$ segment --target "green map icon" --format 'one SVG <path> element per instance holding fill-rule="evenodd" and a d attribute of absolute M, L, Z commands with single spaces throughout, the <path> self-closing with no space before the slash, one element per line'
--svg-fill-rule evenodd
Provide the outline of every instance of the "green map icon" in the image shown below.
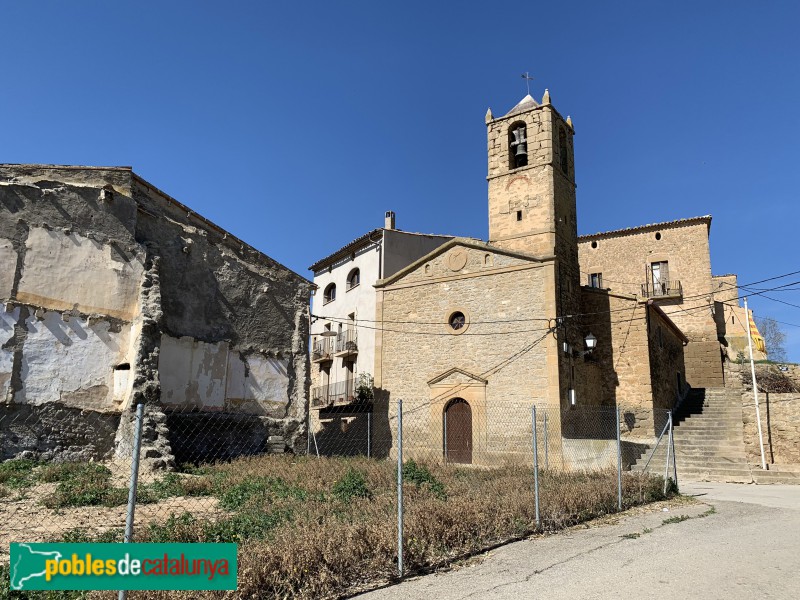
<path fill-rule="evenodd" d="M 55 551 L 44 551 L 34 550 L 30 544 L 20 543 L 16 544 L 12 544 L 12 559 L 10 565 L 10 588 L 13 590 L 22 590 L 31 588 L 26 588 L 26 584 L 30 585 L 33 580 L 45 578 L 45 562 L 48 560 L 57 560 L 62 558 L 62 553 Z"/>

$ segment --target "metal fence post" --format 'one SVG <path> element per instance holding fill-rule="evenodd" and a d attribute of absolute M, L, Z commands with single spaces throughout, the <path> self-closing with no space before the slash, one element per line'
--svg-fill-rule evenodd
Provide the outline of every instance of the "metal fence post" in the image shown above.
<path fill-rule="evenodd" d="M 312 434 L 317 458 L 319 459 L 320 458 L 320 454 L 318 445 L 315 433 L 313 431 Z"/>
<path fill-rule="evenodd" d="M 623 506 L 622 483 L 622 462 L 621 441 L 620 410 L 618 406 L 616 409 L 616 428 L 617 450 L 618 483 L 618 509 L 622 510 Z"/>
<path fill-rule="evenodd" d="M 537 432 L 536 406 L 532 405 L 532 444 L 533 454 L 534 476 L 535 511 L 535 519 L 537 530 L 541 525 L 540 517 L 539 490 L 538 467 L 538 455 Z"/>
<path fill-rule="evenodd" d="M 670 443 L 672 447 L 673 465 L 673 472 L 676 491 L 678 490 L 678 481 L 677 470 L 676 455 L 674 443 L 674 437 L 672 434 L 672 429 L 673 425 L 672 418 L 671 414 L 670 425 Z"/>
<path fill-rule="evenodd" d="M 367 458 L 371 458 L 371 447 L 372 439 L 371 441 L 372 425 L 372 411 L 368 412 L 367 413 Z"/>
<path fill-rule="evenodd" d="M 311 445 L 311 410 L 310 405 L 307 410 L 307 456 L 310 455 Z"/>
<path fill-rule="evenodd" d="M 544 441 L 545 463 L 545 469 L 549 471 L 549 454 L 548 431 L 548 423 L 547 410 L 544 414 L 543 432 L 544 436 Z"/>
<path fill-rule="evenodd" d="M 673 448 L 672 411 L 670 410 L 668 414 L 668 437 L 665 468 L 664 481 L 664 493 L 666 496 L 668 485 L 669 469 L 671 456 L 671 452 Z"/>
<path fill-rule="evenodd" d="M 443 414 L 443 439 L 444 459 L 444 463 L 447 464 L 448 462 L 448 455 L 447 438 L 448 434 L 447 425 L 447 411 L 445 410 Z"/>
<path fill-rule="evenodd" d="M 128 543 L 132 542 L 135 512 L 135 508 L 141 443 L 141 435 L 143 420 L 144 403 L 138 403 L 136 410 L 136 418 L 134 428 L 134 439 L 127 509 L 125 533 L 124 534 L 124 543 Z M 119 590 L 118 596 L 119 600 L 125 600 L 127 594 L 127 590 Z"/>
<path fill-rule="evenodd" d="M 404 569 L 403 566 L 403 441 L 402 418 L 403 410 L 402 399 L 398 399 L 397 408 L 397 489 L 398 515 L 398 576 L 402 578 Z"/>

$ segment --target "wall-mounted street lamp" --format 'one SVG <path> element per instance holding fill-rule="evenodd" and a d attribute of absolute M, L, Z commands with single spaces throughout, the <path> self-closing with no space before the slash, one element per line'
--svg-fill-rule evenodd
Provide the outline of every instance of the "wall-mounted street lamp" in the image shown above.
<path fill-rule="evenodd" d="M 591 353 L 597 345 L 597 338 L 590 332 L 584 339 L 585 344 L 586 348 L 586 353 Z"/>
<path fill-rule="evenodd" d="M 574 351 L 574 356 L 581 356 L 585 357 L 593 352 L 597 345 L 597 339 L 590 331 L 584 339 L 584 342 L 586 350 L 580 351 Z M 563 344 L 563 349 L 564 353 L 569 355 L 573 354 L 573 350 L 570 344 L 566 340 Z"/>
<path fill-rule="evenodd" d="M 573 355 L 579 355 L 585 358 L 587 356 L 591 354 L 597 345 L 597 339 L 590 331 L 584 339 L 584 342 L 586 350 L 580 351 L 576 351 Z M 577 402 L 576 390 L 574 388 L 574 383 L 573 381 L 568 391 L 568 398 L 570 406 L 575 406 Z M 571 348 L 567 342 L 564 342 L 564 351 L 572 357 L 573 353 Z"/>

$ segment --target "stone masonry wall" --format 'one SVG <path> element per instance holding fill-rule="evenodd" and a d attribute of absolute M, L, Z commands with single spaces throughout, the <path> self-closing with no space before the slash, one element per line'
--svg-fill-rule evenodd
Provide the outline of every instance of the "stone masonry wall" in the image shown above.
<path fill-rule="evenodd" d="M 597 339 L 597 348 L 584 358 L 574 358 L 579 405 L 619 406 L 623 412 L 625 438 L 651 438 L 659 432 L 665 421 L 665 410 L 673 406 L 677 397 L 677 373 L 684 374 L 683 342 L 654 309 L 632 297 L 583 286 L 582 291 L 584 317 L 580 320 L 584 332 L 591 332 Z"/>
<path fill-rule="evenodd" d="M 653 308 L 649 306 L 649 355 L 654 409 L 668 410 L 673 408 L 684 390 L 684 383 L 686 379 L 684 344 L 683 340 L 663 317 Z"/>
<path fill-rule="evenodd" d="M 411 453 L 432 453 L 441 457 L 442 414 L 448 400 L 458 397 L 468 399 L 473 413 L 474 462 L 480 462 L 480 454 L 523 452 L 529 443 L 530 427 L 530 408 L 533 403 L 559 406 L 558 385 L 552 398 L 551 372 L 557 375 L 557 363 L 548 358 L 555 345 L 552 336 L 546 334 L 547 297 L 552 298 L 552 263 L 541 263 L 499 253 L 487 246 L 485 250 L 455 246 L 405 276 L 378 290 L 378 319 L 383 321 L 386 329 L 381 333 L 376 360 L 376 384 L 380 398 L 376 403 L 375 430 L 388 436 L 382 440 L 387 452 L 394 445 L 395 400 L 402 397 L 408 417 L 404 420 L 404 444 Z M 454 311 L 461 311 L 467 318 L 467 326 L 455 332 L 446 323 Z M 427 322 L 431 325 L 401 325 L 403 321 Z M 382 443 L 376 432 L 375 443 Z"/>
<path fill-rule="evenodd" d="M 708 219 L 687 220 L 687 222 L 648 226 L 634 229 L 584 236 L 579 239 L 579 257 L 582 276 L 587 279 L 590 273 L 602 273 L 603 286 L 615 292 L 637 295 L 642 295 L 641 286 L 650 280 L 649 267 L 653 262 L 666 261 L 669 265 L 669 279 L 681 281 L 682 297 L 655 299 L 659 306 L 691 340 L 685 350 L 686 376 L 693 387 L 716 387 L 724 385 L 721 357 L 713 311 L 713 295 L 708 237 Z"/>
<path fill-rule="evenodd" d="M 791 464 L 800 465 L 800 394 L 759 393 L 759 407 L 766 460 L 768 464 Z M 760 464 L 759 442 L 755 406 L 752 391 L 742 394 L 742 409 L 744 425 L 744 439 L 748 460 L 753 464 Z"/>

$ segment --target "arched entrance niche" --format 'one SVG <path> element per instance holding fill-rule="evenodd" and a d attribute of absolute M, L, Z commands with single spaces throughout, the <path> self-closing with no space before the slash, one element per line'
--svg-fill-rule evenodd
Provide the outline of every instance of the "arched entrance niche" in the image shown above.
<path fill-rule="evenodd" d="M 472 424 L 472 409 L 469 403 L 462 398 L 454 398 L 445 405 L 443 417 L 443 440 L 444 444 L 443 451 L 446 462 L 461 464 L 472 464 L 473 439 Z"/>

